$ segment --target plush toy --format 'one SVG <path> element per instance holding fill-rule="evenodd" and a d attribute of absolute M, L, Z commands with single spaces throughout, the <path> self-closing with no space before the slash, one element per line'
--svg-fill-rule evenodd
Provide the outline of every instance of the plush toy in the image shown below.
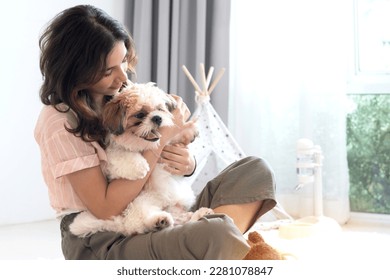
<path fill-rule="evenodd" d="M 250 232 L 248 236 L 248 243 L 251 247 L 250 251 L 247 254 L 244 258 L 244 260 L 284 260 L 285 258 L 275 249 L 271 246 L 265 242 L 261 235 L 258 232 L 254 231 L 255 232 Z"/>

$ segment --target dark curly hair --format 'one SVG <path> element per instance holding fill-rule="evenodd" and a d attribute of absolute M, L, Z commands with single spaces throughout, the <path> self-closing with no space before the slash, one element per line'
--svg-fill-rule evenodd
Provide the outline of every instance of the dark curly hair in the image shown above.
<path fill-rule="evenodd" d="M 103 77 L 106 70 L 106 58 L 117 42 L 123 41 L 127 51 L 128 71 L 133 72 L 137 59 L 133 40 L 123 25 L 102 10 L 90 5 L 80 5 L 65 10 L 57 15 L 46 28 L 40 38 L 39 43 L 41 52 L 40 59 L 40 69 L 43 76 L 43 83 L 40 90 L 40 97 L 43 104 L 53 106 L 59 111 L 64 113 L 72 109 L 78 117 L 78 125 L 73 128 L 65 128 L 70 132 L 80 137 L 85 141 L 96 141 L 104 147 L 107 132 L 101 123 L 101 118 L 94 108 L 92 101 L 83 85 L 90 85 L 95 83 Z M 62 103 L 67 105 L 67 110 L 62 111 L 58 105 Z"/>

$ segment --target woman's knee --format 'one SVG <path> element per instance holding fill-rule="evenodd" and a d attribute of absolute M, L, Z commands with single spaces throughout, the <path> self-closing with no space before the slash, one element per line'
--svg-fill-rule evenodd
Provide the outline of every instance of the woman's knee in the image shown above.
<path fill-rule="evenodd" d="M 265 159 L 253 156 L 248 156 L 250 157 L 245 158 L 245 167 L 248 173 L 251 174 L 257 174 L 257 176 L 261 177 L 262 181 L 269 181 L 274 187 L 275 185 L 275 179 L 274 172 L 270 165 Z"/>
<path fill-rule="evenodd" d="M 215 214 L 203 217 L 199 222 L 197 236 L 202 238 L 202 241 L 197 244 L 202 255 L 200 258 L 205 259 L 242 259 L 246 254 L 249 249 L 249 246 L 239 230 L 234 224 L 231 218 L 223 214 Z"/>
<path fill-rule="evenodd" d="M 273 171 L 269 163 L 264 159 L 259 157 L 253 156 L 249 156 L 245 158 L 245 163 L 246 163 L 253 168 L 260 170 L 265 173 L 268 173 L 273 174 Z"/>

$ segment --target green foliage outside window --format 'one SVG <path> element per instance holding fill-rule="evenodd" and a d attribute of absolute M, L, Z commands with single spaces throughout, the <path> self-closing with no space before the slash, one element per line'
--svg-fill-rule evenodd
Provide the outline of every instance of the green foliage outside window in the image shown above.
<path fill-rule="evenodd" d="M 373 95 L 351 95 L 350 97 L 357 106 L 356 110 L 348 115 L 347 120 L 347 152 L 350 180 L 350 197 L 351 211 L 386 214 L 390 214 L 390 94 L 377 94 Z"/>

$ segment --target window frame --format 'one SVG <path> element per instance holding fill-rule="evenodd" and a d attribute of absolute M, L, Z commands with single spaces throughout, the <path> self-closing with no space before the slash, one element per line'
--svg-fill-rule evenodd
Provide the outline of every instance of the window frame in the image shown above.
<path fill-rule="evenodd" d="M 353 31 L 352 42 L 351 41 L 353 52 L 351 52 L 347 83 L 347 95 L 372 94 L 390 94 L 390 73 L 387 74 L 383 73 L 379 74 L 367 73 L 360 71 L 359 66 L 359 28 L 358 24 L 359 8 L 359 2 L 368 0 L 353 0 L 353 22 L 352 27 Z M 390 225 L 390 214 L 358 212 L 350 211 L 350 218 L 349 222 L 369 225 L 375 223 L 375 224 Z"/>
<path fill-rule="evenodd" d="M 353 27 L 352 46 L 353 52 L 351 52 L 350 63 L 349 62 L 350 67 L 347 84 L 347 94 L 390 94 L 390 85 L 389 81 L 390 77 L 390 73 L 386 74 L 379 74 L 367 73 L 360 71 L 359 66 L 359 26 L 358 22 L 359 10 L 359 2 L 368 0 L 353 0 L 353 22 L 352 29 Z"/>

